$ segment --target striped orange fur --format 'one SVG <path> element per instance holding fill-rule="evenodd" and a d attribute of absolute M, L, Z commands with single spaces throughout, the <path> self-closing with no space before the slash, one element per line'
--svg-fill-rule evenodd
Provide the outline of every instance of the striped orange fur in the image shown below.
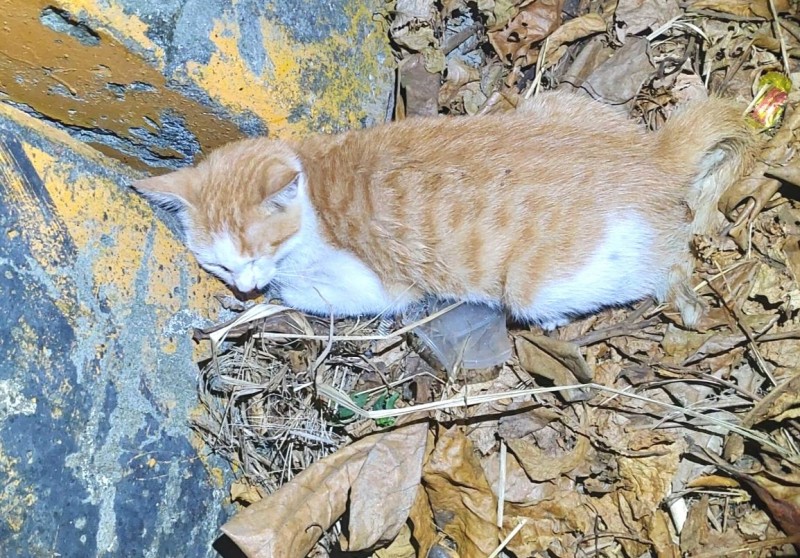
<path fill-rule="evenodd" d="M 702 309 L 688 282 L 692 264 L 689 246 L 692 234 L 711 232 L 718 221 L 716 205 L 722 192 L 742 173 L 750 159 L 754 137 L 735 103 L 716 98 L 696 102 L 672 117 L 658 133 L 647 133 L 619 111 L 573 94 L 545 93 L 508 114 L 473 117 L 418 118 L 338 135 L 316 135 L 292 142 L 260 138 L 236 142 L 211 153 L 199 166 L 137 183 L 135 188 L 154 199 L 178 207 L 186 225 L 188 243 L 202 265 L 242 291 L 276 284 L 289 303 L 311 312 L 345 314 L 393 312 L 427 294 L 502 305 L 518 318 L 553 327 L 577 315 L 651 296 L 675 302 L 688 326 L 696 322 Z"/>

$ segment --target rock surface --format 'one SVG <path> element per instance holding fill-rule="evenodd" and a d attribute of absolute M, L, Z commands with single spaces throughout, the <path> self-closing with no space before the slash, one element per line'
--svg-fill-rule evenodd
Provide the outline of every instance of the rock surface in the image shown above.
<path fill-rule="evenodd" d="M 378 0 L 320 2 L 312 15 L 299 2 L 234 0 L 0 0 L 3 24 L 0 45 L 0 300 L 0 555 L 12 557 L 65 556 L 215 556 L 211 545 L 231 510 L 222 506 L 228 491 L 226 465 L 209 457 L 188 426 L 196 406 L 196 363 L 207 355 L 191 341 L 191 328 L 217 318 L 214 294 L 226 292 L 223 286 L 203 273 L 184 249 L 174 221 L 153 209 L 126 188 L 134 176 L 187 164 L 200 153 L 235 138 L 260 132 L 284 138 L 309 131 L 359 127 L 383 120 L 391 94 L 391 71 L 384 36 L 374 15 L 384 4 Z"/>

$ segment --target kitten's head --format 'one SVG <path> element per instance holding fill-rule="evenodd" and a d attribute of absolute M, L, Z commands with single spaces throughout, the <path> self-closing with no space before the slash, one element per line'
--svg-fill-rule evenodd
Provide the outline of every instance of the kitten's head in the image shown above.
<path fill-rule="evenodd" d="M 241 292 L 246 293 L 262 289 L 268 285 L 275 274 L 277 261 L 291 249 L 300 229 L 302 203 L 305 196 L 305 180 L 299 159 L 292 149 L 282 142 L 260 138 L 235 142 L 213 152 L 198 166 L 135 182 L 133 188 L 160 205 L 177 212 L 184 225 L 188 244 L 201 266 Z"/>

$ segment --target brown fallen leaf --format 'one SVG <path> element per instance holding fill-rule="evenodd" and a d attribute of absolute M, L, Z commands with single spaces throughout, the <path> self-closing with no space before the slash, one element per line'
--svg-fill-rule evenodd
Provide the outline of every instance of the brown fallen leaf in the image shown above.
<path fill-rule="evenodd" d="M 441 537 L 437 531 L 433 515 L 427 493 L 421 484 L 417 489 L 417 494 L 409 514 L 409 521 L 414 540 L 419 552 L 419 556 L 427 556 L 431 548 L 438 543 Z"/>
<path fill-rule="evenodd" d="M 602 33 L 606 31 L 608 24 L 601 14 L 590 13 L 579 17 L 569 20 L 556 29 L 549 37 L 545 59 L 545 66 L 551 66 L 557 62 L 566 53 L 567 45 L 579 40 L 598 33 Z"/>
<path fill-rule="evenodd" d="M 747 485 L 766 506 L 771 516 L 775 522 L 786 535 L 791 536 L 800 535 L 800 506 L 789 500 L 774 496 L 773 490 L 763 487 L 762 483 L 771 484 L 776 487 L 768 478 L 757 479 L 752 476 L 739 473 L 732 469 L 726 471 L 731 474 L 741 482 Z M 796 487 L 790 487 L 796 499 L 800 494 L 800 490 Z M 796 545 L 799 550 L 800 545 Z"/>
<path fill-rule="evenodd" d="M 447 73 L 446 78 L 438 93 L 438 101 L 441 106 L 447 106 L 456 96 L 461 88 L 471 82 L 479 82 L 481 77 L 480 71 L 472 67 L 462 60 L 454 58 L 447 62 Z"/>
<path fill-rule="evenodd" d="M 503 439 L 520 439 L 530 435 L 544 428 L 551 423 L 560 419 L 562 414 L 550 408 L 542 407 L 540 403 L 513 402 L 506 407 L 506 415 L 499 417 L 497 431 Z"/>
<path fill-rule="evenodd" d="M 544 39 L 556 30 L 561 24 L 561 13 L 564 0 L 535 0 L 522 8 L 502 29 L 488 33 L 489 40 L 497 53 L 505 62 L 513 64 L 518 58 L 526 58 L 526 64 L 534 63 L 536 56 L 530 50 L 531 45 Z"/>
<path fill-rule="evenodd" d="M 582 46 L 574 60 L 569 66 L 562 78 L 563 83 L 559 89 L 569 90 L 581 87 L 592 72 L 596 70 L 599 66 L 612 57 L 615 51 L 607 44 L 607 40 L 602 35 L 598 35 L 591 38 Z"/>
<path fill-rule="evenodd" d="M 477 0 L 477 6 L 479 10 L 486 17 L 488 30 L 493 31 L 502 28 L 517 12 L 517 8 L 518 0 Z"/>
<path fill-rule="evenodd" d="M 800 414 L 800 371 L 791 378 L 774 388 L 769 394 L 759 401 L 742 420 L 742 426 L 749 428 L 767 421 L 780 422 L 797 418 Z"/>
<path fill-rule="evenodd" d="M 641 37 L 631 36 L 626 38 L 626 43 L 609 58 L 601 63 L 588 77 L 581 88 L 594 98 L 613 104 L 623 104 L 634 98 L 638 93 L 645 81 L 655 73 L 655 68 L 649 57 L 649 41 Z"/>
<path fill-rule="evenodd" d="M 385 548 L 377 550 L 374 554 L 374 558 L 415 558 L 417 554 L 414 544 L 412 542 L 412 533 L 408 526 L 404 525 L 399 534 L 389 546 Z"/>
<path fill-rule="evenodd" d="M 629 502 L 630 510 L 633 517 L 637 519 L 649 516 L 654 513 L 671 491 L 671 483 L 678 469 L 680 459 L 686 444 L 676 441 L 672 444 L 659 446 L 660 452 L 652 455 L 632 457 L 618 456 L 617 461 L 618 470 L 623 488 L 619 489 L 618 494 Z"/>
<path fill-rule="evenodd" d="M 242 503 L 248 505 L 252 504 L 261 500 L 265 497 L 264 491 L 260 488 L 251 484 L 244 479 L 238 479 L 231 484 L 230 492 L 231 492 L 231 501 Z"/>
<path fill-rule="evenodd" d="M 748 242 L 748 226 L 753 217 L 759 214 L 781 187 L 781 181 L 764 176 L 772 169 L 779 169 L 790 164 L 796 153 L 795 136 L 800 127 L 800 110 L 790 104 L 786 110 L 782 124 L 775 135 L 767 141 L 754 166 L 749 175 L 736 183 L 723 194 L 720 201 L 720 209 L 729 216 L 740 206 L 748 208 L 747 214 L 737 217 L 737 226 L 733 227 L 729 233 L 740 246 L 746 247 Z M 751 200 L 750 207 L 746 204 Z"/>
<path fill-rule="evenodd" d="M 689 8 L 694 11 L 701 10 L 711 10 L 738 16 L 745 17 L 758 16 L 766 19 L 771 18 L 771 14 L 769 4 L 769 0 L 697 0 L 689 4 Z M 776 10 L 780 13 L 785 13 L 791 9 L 790 0 L 773 0 Z"/>
<path fill-rule="evenodd" d="M 794 285 L 790 278 L 779 269 L 774 266 L 764 263 L 759 266 L 753 278 L 751 289 L 749 294 L 749 298 L 763 297 L 770 304 L 780 304 L 785 298 L 787 293 L 791 290 Z"/>
<path fill-rule="evenodd" d="M 398 0 L 395 6 L 395 16 L 390 26 L 389 33 L 393 42 L 413 53 L 420 53 L 426 69 L 432 73 L 437 74 L 445 68 L 445 57 L 438 37 L 435 31 L 436 23 L 436 10 L 433 0 Z"/>
<path fill-rule="evenodd" d="M 617 22 L 625 24 L 627 34 L 634 35 L 646 30 L 655 30 L 673 18 L 683 14 L 676 0 L 619 0 L 615 14 Z"/>
<path fill-rule="evenodd" d="M 710 333 L 699 333 L 682 329 L 670 324 L 667 328 L 661 344 L 668 362 L 672 362 L 677 364 L 685 362 L 692 355 L 697 355 L 697 351 L 710 339 L 714 338 L 714 335 Z"/>
<path fill-rule="evenodd" d="M 349 537 L 344 546 L 349 551 L 368 549 L 380 541 L 391 541 L 405 523 L 417 493 L 426 445 L 427 423 L 420 422 L 364 438 L 315 463 L 277 491 L 234 516 L 221 529 L 250 558 L 284 558 L 305 556 L 324 532 L 346 512 L 349 504 L 351 510 L 348 528 Z"/>
<path fill-rule="evenodd" d="M 786 263 L 792 274 L 796 285 L 800 285 L 800 237 L 794 235 L 790 235 L 785 240 L 782 247 Z"/>
<path fill-rule="evenodd" d="M 540 483 L 531 481 L 513 454 L 509 452 L 505 454 L 505 461 L 504 478 L 501 478 L 501 464 L 500 455 L 496 452 L 481 459 L 482 466 L 486 477 L 495 494 L 499 494 L 503 484 L 504 499 L 505 503 L 524 504 L 535 501 L 549 500 L 560 496 L 564 488 L 560 483 Z M 567 479 L 567 483 L 572 482 Z"/>
<path fill-rule="evenodd" d="M 681 558 L 680 550 L 674 542 L 675 538 L 672 523 L 666 513 L 662 510 L 657 510 L 654 514 L 647 519 L 646 524 L 646 531 L 648 539 L 652 544 L 657 558 Z"/>
<path fill-rule="evenodd" d="M 578 346 L 573 343 L 527 332 L 521 332 L 516 336 L 515 343 L 517 354 L 521 367 L 530 374 L 542 376 L 552 381 L 557 385 L 570 385 L 591 382 L 594 375 L 585 360 Z M 570 390 L 562 393 L 563 397 L 569 401 L 581 400 L 589 396 L 579 390 Z"/>
<path fill-rule="evenodd" d="M 492 552 L 500 540 L 500 529 L 495 525 L 496 501 L 471 443 L 458 425 L 448 429 L 440 428 L 434 449 L 423 469 L 423 481 L 437 527 L 455 543 L 461 558 L 483 558 Z"/>
<path fill-rule="evenodd" d="M 736 488 L 740 485 L 735 481 L 728 477 L 717 475 L 706 475 L 693 478 L 686 486 L 690 488 L 706 487 L 707 488 L 722 488 L 731 489 Z"/>
<path fill-rule="evenodd" d="M 709 512 L 709 499 L 707 495 L 703 495 L 700 500 L 693 503 L 689 509 L 688 515 L 686 521 L 680 534 L 680 546 L 682 552 L 694 552 L 703 548 L 709 537 L 709 528 L 707 516 Z"/>
<path fill-rule="evenodd" d="M 605 510 L 602 504 L 598 508 L 596 500 L 574 490 L 564 490 L 556 498 L 521 504 L 506 504 L 506 525 L 515 525 L 521 517 L 529 519 L 520 532 L 509 544 L 509 549 L 517 556 L 528 556 L 551 555 L 560 557 L 577 556 L 583 554 L 577 549 L 581 538 L 590 538 L 598 521 L 598 516 L 605 521 Z"/>
<path fill-rule="evenodd" d="M 584 436 L 579 436 L 574 447 L 565 454 L 555 455 L 540 449 L 526 440 L 518 439 L 508 439 L 506 442 L 510 451 L 514 454 L 530 479 L 536 482 L 548 481 L 569 473 L 586 461 L 588 453 L 592 450 L 589 439 Z"/>

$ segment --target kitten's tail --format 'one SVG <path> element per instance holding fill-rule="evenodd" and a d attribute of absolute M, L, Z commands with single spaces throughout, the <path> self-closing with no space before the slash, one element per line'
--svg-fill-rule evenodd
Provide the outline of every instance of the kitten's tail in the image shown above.
<path fill-rule="evenodd" d="M 752 163 L 756 138 L 754 127 L 750 125 L 743 114 L 742 108 L 735 102 L 717 97 L 712 97 L 706 100 L 693 102 L 670 117 L 659 133 L 659 148 L 679 169 L 687 164 L 694 174 L 686 200 L 694 215 L 691 230 L 692 234 L 711 234 L 719 224 L 717 206 L 723 193 L 738 180 Z"/>

